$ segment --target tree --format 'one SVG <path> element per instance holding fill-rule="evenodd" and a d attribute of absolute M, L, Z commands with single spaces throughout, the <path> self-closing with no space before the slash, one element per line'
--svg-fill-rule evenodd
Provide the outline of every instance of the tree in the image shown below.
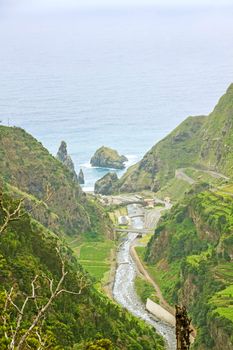
<path fill-rule="evenodd" d="M 12 203 L 7 201 L 2 191 L 0 191 L 0 208 L 2 211 L 3 215 L 2 222 L 0 228 L 0 234 L 4 233 L 4 232 L 10 223 L 11 222 L 19 220 L 22 217 L 26 214 L 25 209 L 24 211 L 23 206 L 25 199 L 26 198 L 22 198 L 16 201 L 12 205 Z M 47 184 L 46 189 L 46 194 L 44 199 L 43 200 L 44 203 L 46 203 L 50 200 L 54 193 L 52 189 Z M 39 202 L 33 206 L 26 212 L 30 213 L 38 206 L 39 206 L 41 202 Z"/>
<path fill-rule="evenodd" d="M 24 198 L 21 199 L 13 206 L 5 200 L 2 192 L 0 192 L 0 209 L 2 210 L 3 214 L 3 219 L 0 228 L 0 234 L 1 234 L 5 231 L 9 224 L 9 223 L 20 219 L 25 213 L 22 209 L 22 205 L 24 201 Z"/>
<path fill-rule="evenodd" d="M 3 325 L 5 340 L 8 345 L 7 349 L 12 350 L 21 350 L 25 348 L 25 345 L 30 337 L 36 337 L 38 341 L 37 350 L 45 349 L 48 338 L 48 335 L 43 338 L 43 334 L 42 330 L 44 321 L 49 308 L 52 304 L 54 300 L 64 293 L 67 293 L 73 295 L 80 295 L 83 291 L 83 290 L 89 286 L 89 282 L 85 275 L 80 272 L 79 275 L 79 284 L 77 292 L 68 290 L 63 287 L 64 280 L 68 273 L 65 268 L 65 260 L 61 253 L 60 249 L 56 247 L 56 250 L 61 262 L 61 277 L 57 283 L 52 279 L 47 276 L 43 276 L 47 281 L 50 295 L 45 302 L 40 306 L 38 302 L 41 296 L 37 293 L 40 286 L 38 283 L 39 275 L 35 276 L 31 283 L 31 291 L 25 298 L 23 302 L 20 306 L 15 303 L 15 291 L 13 286 L 9 292 L 5 291 L 5 302 L 3 311 L 0 317 Z M 30 302 L 33 302 L 36 310 L 28 327 L 24 330 L 23 324 L 26 308 Z M 15 312 L 11 312 L 12 306 Z"/>

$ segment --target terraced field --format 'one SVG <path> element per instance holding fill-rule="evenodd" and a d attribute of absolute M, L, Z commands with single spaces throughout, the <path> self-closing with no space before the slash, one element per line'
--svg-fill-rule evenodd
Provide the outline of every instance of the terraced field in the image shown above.
<path fill-rule="evenodd" d="M 211 298 L 210 302 L 216 306 L 215 313 L 219 314 L 219 315 L 224 317 L 228 319 L 233 322 L 233 285 L 231 285 L 229 286 L 223 290 L 217 293 Z"/>
<path fill-rule="evenodd" d="M 92 241 L 83 239 L 82 241 L 78 240 L 76 241 L 70 242 L 70 246 L 78 258 L 78 259 L 81 264 L 90 274 L 97 282 L 105 283 L 108 278 L 108 273 L 111 268 L 111 263 L 114 257 L 114 251 L 116 247 L 115 242 L 111 240 L 101 241 Z"/>

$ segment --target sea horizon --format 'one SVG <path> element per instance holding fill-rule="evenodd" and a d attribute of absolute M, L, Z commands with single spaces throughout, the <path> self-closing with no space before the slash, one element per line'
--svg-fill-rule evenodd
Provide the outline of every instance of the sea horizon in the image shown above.
<path fill-rule="evenodd" d="M 233 26 L 232 21 L 233 7 L 177 7 L 175 11 L 170 8 L 147 7 L 137 8 L 114 8 L 88 9 L 76 11 L 67 6 L 64 11 L 53 10 L 43 13 L 43 8 L 27 10 L 23 6 L 16 11 L 6 10 L 0 21 L 0 42 L 5 51 L 0 54 L 1 71 L 0 120 L 6 125 L 21 127 L 38 139 L 55 156 L 62 139 L 66 142 L 77 172 L 82 168 L 86 179 L 84 189 L 92 189 L 96 180 L 104 175 L 109 169 L 90 168 L 90 158 L 98 148 L 104 145 L 116 149 L 119 153 L 130 157 L 129 165 L 134 164 L 156 143 L 163 138 L 188 116 L 208 114 L 212 111 L 218 100 L 233 80 Z M 117 171 L 119 176 L 124 172 Z"/>

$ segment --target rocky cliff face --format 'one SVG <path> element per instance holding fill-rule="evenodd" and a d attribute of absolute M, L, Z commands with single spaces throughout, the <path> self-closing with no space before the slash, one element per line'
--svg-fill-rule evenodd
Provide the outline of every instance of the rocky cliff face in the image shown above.
<path fill-rule="evenodd" d="M 84 184 L 85 182 L 84 174 L 82 169 L 80 169 L 78 177 L 78 180 L 79 184 Z"/>
<path fill-rule="evenodd" d="M 165 138 L 149 150 L 140 162 L 128 169 L 118 183 L 118 189 L 122 192 L 133 192 L 147 189 L 156 191 L 167 183 L 167 181 L 175 176 L 176 169 L 192 166 L 196 166 L 221 172 L 230 177 L 232 176 L 232 171 L 233 161 L 231 155 L 233 151 L 233 125 L 232 121 L 233 115 L 233 85 L 231 85 L 224 96 L 220 100 L 212 113 L 208 116 L 189 117 Z"/>
<path fill-rule="evenodd" d="M 117 151 L 110 148 L 106 147 L 103 146 L 96 151 L 90 162 L 92 166 L 102 167 L 107 168 L 122 169 L 126 168 L 124 163 L 128 160 L 125 156 L 121 155 L 119 155 Z"/>
<path fill-rule="evenodd" d="M 57 159 L 60 161 L 69 169 L 73 176 L 73 180 L 78 181 L 78 178 L 76 173 L 75 170 L 74 164 L 70 156 L 67 151 L 67 145 L 65 141 L 62 141 L 57 154 Z"/>
<path fill-rule="evenodd" d="M 97 232 L 106 233 L 106 235 L 111 235 L 111 225 L 110 221 L 101 219 L 103 213 L 100 207 L 97 207 L 81 189 L 68 167 L 53 157 L 37 140 L 20 128 L 13 128 L 0 126 L 0 176 L 6 184 L 7 189 L 11 191 L 11 193 L 20 198 L 24 197 L 27 201 L 27 206 L 32 212 L 34 217 L 48 227 L 60 233 L 73 234 L 77 234 L 94 230 Z M 63 144 L 60 154 L 63 160 L 66 155 L 65 149 Z"/>
<path fill-rule="evenodd" d="M 107 174 L 96 182 L 94 190 L 96 194 L 108 195 L 114 192 L 114 187 L 118 179 L 117 174 L 115 173 L 107 173 Z"/>
<path fill-rule="evenodd" d="M 233 328 L 233 271 L 232 267 L 233 259 L 231 254 L 233 246 L 233 226 L 232 213 L 233 199 L 231 195 L 226 194 L 226 188 L 213 191 L 206 191 L 187 195 L 185 199 L 181 204 L 174 206 L 170 213 L 165 215 L 151 240 L 147 249 L 147 260 L 157 271 L 163 292 L 168 300 L 174 304 L 178 302 L 187 305 L 195 325 L 198 329 L 198 335 L 193 349 L 204 350 L 215 350 L 219 349 L 228 350 L 233 348 L 232 332 Z"/>

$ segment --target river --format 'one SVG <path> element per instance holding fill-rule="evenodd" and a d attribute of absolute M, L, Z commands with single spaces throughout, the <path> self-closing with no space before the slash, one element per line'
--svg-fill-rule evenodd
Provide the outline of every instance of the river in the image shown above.
<path fill-rule="evenodd" d="M 113 296 L 116 301 L 131 312 L 135 316 L 142 319 L 146 322 L 154 327 L 158 333 L 164 337 L 167 346 L 167 350 L 175 350 L 176 348 L 175 332 L 173 327 L 160 320 L 156 320 L 150 313 L 146 311 L 145 307 L 137 295 L 134 286 L 134 280 L 138 272 L 136 265 L 133 260 L 130 253 L 130 247 L 138 235 L 135 233 L 128 233 L 128 235 L 124 242 L 120 246 L 117 258 L 118 265 L 115 276 L 115 280 L 113 288 Z M 140 229 L 144 227 L 143 216 L 143 209 L 139 205 L 133 204 L 127 207 L 129 216 L 131 219 L 132 227 Z"/>

